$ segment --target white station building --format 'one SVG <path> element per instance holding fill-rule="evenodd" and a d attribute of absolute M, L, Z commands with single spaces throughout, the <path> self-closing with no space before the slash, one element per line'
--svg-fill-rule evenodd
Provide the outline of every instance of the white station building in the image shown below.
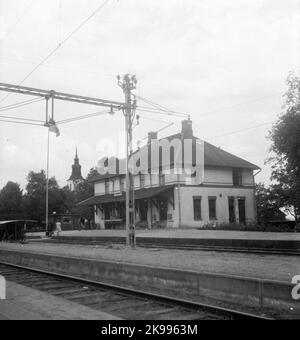
<path fill-rule="evenodd" d="M 165 174 L 160 164 L 160 171 L 156 174 L 150 172 L 145 174 L 140 173 L 134 176 L 135 189 L 136 223 L 136 228 L 200 228 L 209 224 L 237 223 L 246 224 L 256 222 L 255 179 L 255 171 L 261 169 L 255 165 L 206 142 L 203 142 L 204 164 L 201 176 L 195 173 L 191 176 L 173 174 Z M 95 222 L 99 229 L 124 229 L 126 219 L 125 204 L 126 176 L 119 174 L 112 174 L 102 175 L 98 174 L 90 180 L 94 185 L 94 196 L 78 204 L 94 206 L 95 212 Z M 171 142 L 175 139 L 185 140 L 192 139 L 194 144 L 198 139 L 193 135 L 192 120 L 184 120 L 182 124 L 182 132 L 166 138 Z M 157 133 L 149 133 L 148 148 L 157 138 Z M 172 167 L 172 151 L 170 162 Z"/>

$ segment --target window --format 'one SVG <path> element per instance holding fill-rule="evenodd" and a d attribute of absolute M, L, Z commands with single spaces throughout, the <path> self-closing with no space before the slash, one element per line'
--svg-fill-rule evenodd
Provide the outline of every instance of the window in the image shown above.
<path fill-rule="evenodd" d="M 211 220 L 215 220 L 217 219 L 216 208 L 216 197 L 210 197 L 209 200 L 209 219 Z"/>
<path fill-rule="evenodd" d="M 201 204 L 202 198 L 200 197 L 194 197 L 193 200 L 194 217 L 195 222 L 196 221 L 200 221 L 202 219 Z"/>
<path fill-rule="evenodd" d="M 109 181 L 107 178 L 105 181 L 105 194 L 109 194 Z"/>
<path fill-rule="evenodd" d="M 120 192 L 125 192 L 126 190 L 126 178 L 121 178 L 120 181 Z"/>
<path fill-rule="evenodd" d="M 140 188 L 144 188 L 145 186 L 145 175 L 144 174 L 140 174 Z"/>
<path fill-rule="evenodd" d="M 233 185 L 236 186 L 242 186 L 242 171 L 239 169 L 233 169 Z"/>

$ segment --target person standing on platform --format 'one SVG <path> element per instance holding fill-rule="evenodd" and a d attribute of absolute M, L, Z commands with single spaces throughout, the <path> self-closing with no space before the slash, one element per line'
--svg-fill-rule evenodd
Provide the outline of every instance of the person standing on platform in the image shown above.
<path fill-rule="evenodd" d="M 62 230 L 61 227 L 61 222 L 58 220 L 56 223 L 56 232 L 58 237 L 59 237 Z"/>

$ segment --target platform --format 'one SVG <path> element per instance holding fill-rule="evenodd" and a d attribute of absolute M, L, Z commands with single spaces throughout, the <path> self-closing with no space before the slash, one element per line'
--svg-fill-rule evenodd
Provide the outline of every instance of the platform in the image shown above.
<path fill-rule="evenodd" d="M 300 241 L 300 233 L 264 232 L 225 231 L 221 230 L 216 231 L 212 230 L 181 229 L 162 229 L 158 230 L 136 230 L 137 237 L 141 237 L 150 238 L 154 237 L 163 238 L 195 239 L 230 239 L 253 240 L 261 240 L 284 241 Z M 80 231 L 64 231 L 59 235 L 70 237 L 80 237 L 84 236 L 89 237 L 125 237 L 125 231 L 121 230 L 84 230 Z M 44 237 L 46 233 L 28 233 L 27 236 L 37 236 Z"/>
<path fill-rule="evenodd" d="M 70 301 L 53 296 L 43 292 L 39 291 L 14 283 L 7 281 L 7 300 L 0 300 L 0 320 L 118 320 L 118 318 L 106 313 L 89 308 Z"/>
<path fill-rule="evenodd" d="M 190 270 L 200 272 L 208 272 L 229 275 L 235 275 L 263 279 L 278 280 L 286 282 L 291 282 L 293 276 L 300 274 L 300 265 L 299 256 L 265 255 L 250 254 L 207 251 L 188 251 L 182 250 L 137 248 L 134 252 L 121 245 L 113 245 L 109 244 L 106 246 L 65 244 L 61 243 L 55 244 L 39 242 L 31 242 L 24 245 L 18 244 L 0 243 L 0 250 L 9 250 L 70 257 L 74 258 L 111 261 L 123 262 L 128 263 L 163 267 Z"/>
<path fill-rule="evenodd" d="M 149 230 L 145 231 L 139 230 L 136 232 L 137 238 L 137 243 L 143 246 L 156 246 L 173 248 L 176 247 L 181 247 L 216 248 L 226 250 L 248 251 L 261 252 L 269 252 L 296 255 L 300 255 L 300 233 L 284 233 L 228 231 L 184 230 L 165 229 L 163 230 Z M 125 231 L 101 230 L 90 230 L 88 231 L 70 231 L 63 232 L 58 236 L 54 234 L 53 241 L 62 243 L 77 244 L 125 244 L 126 240 L 125 235 Z"/>
<path fill-rule="evenodd" d="M 300 265 L 299 256 L 265 255 L 205 251 L 137 248 L 135 251 L 121 245 L 94 246 L 89 245 L 55 244 L 40 242 L 32 242 L 24 245 L 0 243 L 0 260 L 4 262 L 77 277 L 87 278 L 94 281 L 127 287 L 132 289 L 145 290 L 151 292 L 201 301 L 208 299 L 209 303 L 227 303 L 249 308 L 275 308 L 278 314 L 285 316 L 293 312 L 299 313 L 299 303 L 291 298 L 292 287 L 292 277 L 300 274 Z"/>

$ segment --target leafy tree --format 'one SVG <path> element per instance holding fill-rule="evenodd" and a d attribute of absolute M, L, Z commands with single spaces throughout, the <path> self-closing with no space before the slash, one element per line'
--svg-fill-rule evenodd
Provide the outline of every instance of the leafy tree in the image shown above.
<path fill-rule="evenodd" d="M 12 182 L 8 182 L 4 188 L 0 191 L 0 209 L 1 219 L 14 219 L 18 217 L 22 214 L 22 210 L 23 194 L 19 184 Z"/>
<path fill-rule="evenodd" d="M 266 225 L 269 220 L 278 213 L 279 209 L 283 206 L 279 203 L 277 196 L 273 194 L 275 193 L 274 192 L 271 188 L 267 188 L 263 183 L 258 183 L 256 186 L 256 199 L 257 209 L 258 223 L 262 225 Z"/>
<path fill-rule="evenodd" d="M 24 198 L 24 208 L 27 213 L 31 218 L 42 222 L 45 218 L 46 196 L 46 175 L 44 170 L 39 171 L 41 172 L 36 173 L 32 171 L 29 174 L 27 178 L 28 184 L 27 182 L 26 190 L 27 192 Z M 55 178 L 54 177 L 49 179 L 49 213 L 53 212 L 62 213 L 64 206 L 64 198 Z"/>
<path fill-rule="evenodd" d="M 272 163 L 272 178 L 273 183 L 271 188 L 278 204 L 286 208 L 295 218 L 296 222 L 299 222 L 300 212 L 300 77 L 292 73 L 288 77 L 287 82 L 288 86 L 288 90 L 285 96 L 284 112 L 280 117 L 273 127 L 270 136 L 272 143 L 271 151 L 276 155 L 267 161 Z"/>

